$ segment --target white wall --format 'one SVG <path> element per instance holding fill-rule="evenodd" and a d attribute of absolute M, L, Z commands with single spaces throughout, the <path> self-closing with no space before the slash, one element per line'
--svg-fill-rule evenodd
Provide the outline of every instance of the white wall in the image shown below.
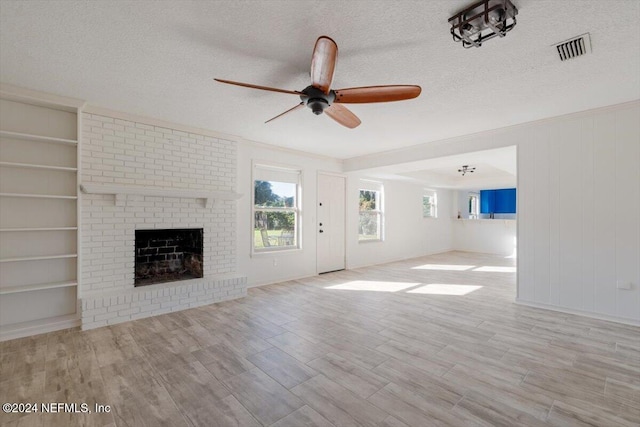
<path fill-rule="evenodd" d="M 240 142 L 238 146 L 238 192 L 244 195 L 238 202 L 237 233 L 238 263 L 238 271 L 247 275 L 249 287 L 316 275 L 316 229 L 317 173 L 321 171 L 339 172 L 343 166 L 338 161 L 287 150 L 278 149 L 261 144 L 249 142 Z M 302 249 L 272 253 L 251 254 L 252 237 L 251 214 L 252 216 L 251 197 L 253 190 L 252 173 L 251 169 L 253 161 L 265 164 L 283 165 L 302 170 L 302 203 L 301 210 L 302 232 Z"/>
<path fill-rule="evenodd" d="M 453 211 L 456 216 L 459 211 L 463 219 L 452 221 L 452 246 L 455 250 L 505 255 L 513 255 L 516 251 L 516 242 L 517 230 L 515 218 L 516 214 L 496 214 L 496 219 L 468 219 L 468 198 L 470 192 L 477 193 L 479 198 L 479 190 L 456 190 L 454 194 L 454 202 Z"/>
<path fill-rule="evenodd" d="M 394 164 L 412 163 L 416 159 L 425 159 L 514 145 L 518 146 L 518 302 L 634 323 L 640 323 L 640 102 L 628 103 L 432 143 L 424 144 L 392 153 L 376 154 L 345 161 L 345 171 L 362 171 Z M 632 290 L 620 290 L 615 287 L 618 280 L 632 284 Z"/>
<path fill-rule="evenodd" d="M 466 219 L 469 217 L 468 208 L 468 202 L 469 194 L 472 190 L 455 190 L 453 198 L 453 213 L 457 218 L 458 212 L 461 216 L 461 218 Z M 479 190 L 474 192 L 478 194 L 479 199 Z"/>
<path fill-rule="evenodd" d="M 316 263 L 316 238 L 317 172 L 322 171 L 339 172 L 342 168 L 341 162 L 334 160 L 276 148 L 250 142 L 240 142 L 238 146 L 238 191 L 246 196 L 239 200 L 237 224 L 238 271 L 247 275 L 249 287 L 306 277 L 317 274 Z M 438 190 L 439 219 L 422 218 L 422 199 L 424 187 L 395 181 L 383 181 L 385 194 L 385 240 L 381 242 L 358 243 L 359 176 L 347 176 L 347 225 L 346 234 L 347 268 L 352 268 L 451 250 L 451 192 L 447 190 Z M 251 254 L 251 192 L 253 188 L 251 173 L 252 162 L 289 166 L 302 169 L 302 249 L 272 253 Z"/>
<path fill-rule="evenodd" d="M 452 250 L 451 227 L 453 215 L 452 208 L 452 191 L 437 189 L 438 207 L 438 218 L 423 218 L 422 205 L 424 186 L 389 180 L 382 180 L 384 188 L 384 212 L 385 222 L 384 241 L 358 243 L 359 193 L 359 175 L 351 174 L 348 181 L 347 208 L 347 251 L 348 269 Z"/>
<path fill-rule="evenodd" d="M 514 255 L 516 251 L 516 237 L 517 233 L 516 220 L 494 219 L 455 219 L 453 223 L 452 231 L 453 235 L 453 247 L 455 250 L 503 255 Z"/>
<path fill-rule="evenodd" d="M 535 129 L 519 131 L 513 136 L 522 140 L 518 147 L 519 199 L 519 300 L 636 321 L 640 321 L 640 109 L 637 103 L 629 107 L 594 113 L 538 125 Z M 632 290 L 616 289 L 616 281 L 632 282 Z"/>

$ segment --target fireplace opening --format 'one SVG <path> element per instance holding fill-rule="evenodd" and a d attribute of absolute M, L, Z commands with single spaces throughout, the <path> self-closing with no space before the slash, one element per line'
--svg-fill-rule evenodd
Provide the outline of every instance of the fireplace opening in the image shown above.
<path fill-rule="evenodd" d="M 134 286 L 141 286 L 203 277 L 203 229 L 165 229 L 161 230 L 135 230 L 135 273 Z"/>

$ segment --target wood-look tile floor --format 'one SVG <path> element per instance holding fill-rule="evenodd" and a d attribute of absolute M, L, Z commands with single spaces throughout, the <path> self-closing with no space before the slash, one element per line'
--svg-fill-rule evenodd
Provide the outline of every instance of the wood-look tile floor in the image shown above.
<path fill-rule="evenodd" d="M 69 402 L 111 405 L 110 414 L 0 414 L 2 426 L 293 426 L 548 426 L 640 426 L 640 328 L 515 305 L 514 259 L 452 251 L 448 253 L 255 288 L 244 299 L 222 303 L 88 331 L 69 330 L 1 343 L 0 402 Z"/>

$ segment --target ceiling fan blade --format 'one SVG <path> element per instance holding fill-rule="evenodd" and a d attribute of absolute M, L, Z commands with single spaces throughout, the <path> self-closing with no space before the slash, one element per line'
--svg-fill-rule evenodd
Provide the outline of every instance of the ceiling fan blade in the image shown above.
<path fill-rule="evenodd" d="M 346 127 L 350 128 L 354 128 L 360 125 L 361 123 L 360 119 L 347 108 L 345 106 L 338 104 L 332 104 L 331 106 L 327 107 L 324 111 L 328 116 L 337 122 Z"/>
<path fill-rule="evenodd" d="M 213 80 L 223 83 L 235 85 L 250 88 L 263 90 L 268 91 L 284 93 L 297 95 L 301 95 L 302 93 L 298 91 L 293 91 L 275 88 L 269 87 L 250 84 L 246 83 L 232 81 L 215 78 Z"/>
<path fill-rule="evenodd" d="M 385 102 L 405 100 L 415 98 L 421 94 L 421 87 L 414 85 L 387 85 L 385 86 L 380 86 L 358 87 L 335 90 L 336 97 L 334 102 L 339 103 L 368 103 Z"/>
<path fill-rule="evenodd" d="M 304 103 L 302 101 L 301 103 L 286 111 L 264 122 L 267 123 L 268 123 L 289 113 L 302 107 L 304 107 Z"/>
<path fill-rule="evenodd" d="M 326 94 L 329 94 L 330 89 L 337 60 L 338 48 L 335 42 L 330 38 L 326 36 L 322 36 L 317 39 L 312 56 L 311 71 L 311 85 L 321 90 Z"/>

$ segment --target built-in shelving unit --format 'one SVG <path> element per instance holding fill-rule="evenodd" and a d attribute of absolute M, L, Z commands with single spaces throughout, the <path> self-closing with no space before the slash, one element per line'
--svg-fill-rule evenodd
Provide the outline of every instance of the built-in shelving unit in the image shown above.
<path fill-rule="evenodd" d="M 82 102 L 52 95 L 38 94 L 1 84 L 0 89 L 0 296 L 0 339 L 7 339 L 78 325 L 77 311 L 79 227 L 78 181 L 79 163 L 79 114 Z"/>

